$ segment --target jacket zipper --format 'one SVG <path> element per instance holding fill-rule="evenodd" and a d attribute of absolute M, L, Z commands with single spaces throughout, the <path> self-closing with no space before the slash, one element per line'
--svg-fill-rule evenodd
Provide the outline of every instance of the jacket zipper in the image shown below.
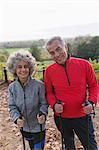
<path fill-rule="evenodd" d="M 28 120 L 27 112 L 26 99 L 25 92 L 25 88 L 23 88 L 24 94 L 24 102 L 26 115 L 26 119 L 27 125 L 29 128 L 29 133 L 30 131 L 30 126 Z"/>
<path fill-rule="evenodd" d="M 66 75 L 68 83 L 69 87 L 70 86 L 70 82 L 68 74 L 66 68 L 64 68 Z"/>
<path fill-rule="evenodd" d="M 66 69 L 66 64 L 64 65 L 62 65 L 65 71 L 65 72 L 67 78 L 68 84 L 70 87 L 70 82 L 67 70 Z"/>

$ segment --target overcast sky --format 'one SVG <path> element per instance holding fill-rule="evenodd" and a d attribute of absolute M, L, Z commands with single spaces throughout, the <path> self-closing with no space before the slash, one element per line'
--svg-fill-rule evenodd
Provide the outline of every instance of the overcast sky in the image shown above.
<path fill-rule="evenodd" d="M 26 40 L 30 40 L 42 38 L 47 38 L 52 36 L 58 34 L 62 36 L 64 32 L 67 38 L 68 37 L 77 36 L 87 34 L 99 35 L 99 0 L 0 0 L 0 41 L 5 41 Z"/>

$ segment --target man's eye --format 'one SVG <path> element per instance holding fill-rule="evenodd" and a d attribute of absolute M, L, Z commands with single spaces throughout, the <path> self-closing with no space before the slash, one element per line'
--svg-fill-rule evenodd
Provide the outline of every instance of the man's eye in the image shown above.
<path fill-rule="evenodd" d="M 61 48 L 57 48 L 56 50 L 57 52 L 61 52 L 62 49 Z"/>
<path fill-rule="evenodd" d="M 50 52 L 51 55 L 54 55 L 54 52 Z"/>

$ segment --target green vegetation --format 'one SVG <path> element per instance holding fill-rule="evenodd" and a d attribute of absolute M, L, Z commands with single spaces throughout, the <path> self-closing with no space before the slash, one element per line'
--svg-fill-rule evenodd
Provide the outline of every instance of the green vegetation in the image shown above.
<path fill-rule="evenodd" d="M 37 71 L 34 77 L 41 79 L 43 79 L 43 75 L 42 70 L 46 68 L 52 62 L 50 61 L 51 59 L 48 53 L 45 49 L 44 47 L 46 42 L 46 40 L 42 39 L 35 41 L 22 41 L 8 42 L 4 42 L 0 43 L 0 62 L 3 62 L 0 65 L 0 78 L 3 79 L 3 67 L 6 66 L 6 62 L 9 55 L 10 54 L 15 51 L 21 50 L 29 50 L 36 59 L 38 61 L 37 63 L 38 73 Z M 95 36 L 93 37 L 89 36 L 85 36 L 83 37 L 69 38 L 65 39 L 66 42 L 68 46 L 68 49 L 72 56 L 84 58 L 90 61 L 92 64 L 96 73 L 98 81 L 99 81 L 99 61 L 99 36 Z M 9 78 L 13 79 L 12 78 L 12 76 L 8 73 Z"/>
<path fill-rule="evenodd" d="M 22 48 L 2 48 L 4 49 L 0 49 L 0 54 L 3 50 L 4 53 L 5 51 L 9 54 L 11 54 L 11 53 L 22 49 L 24 49 Z M 24 48 L 25 49 L 26 50 L 29 48 Z"/>
<path fill-rule="evenodd" d="M 37 62 L 37 70 L 34 76 L 34 78 L 36 78 L 42 80 L 43 80 L 43 70 L 45 70 L 45 69 L 48 65 L 52 63 L 52 61 L 46 61 L 42 62 Z M 0 79 L 3 80 L 4 80 L 4 74 L 3 71 L 5 66 L 6 68 L 6 63 L 2 62 L 1 64 L 0 62 Z M 13 80 L 13 76 L 8 72 L 7 71 L 8 76 L 8 80 Z"/>
<path fill-rule="evenodd" d="M 43 80 L 43 70 L 45 70 L 45 68 L 50 64 L 54 62 L 50 61 L 44 61 L 42 62 L 37 62 L 37 70 L 35 74 L 34 73 L 34 78 L 41 79 L 39 80 Z M 97 63 L 94 61 L 92 61 L 92 65 L 96 73 L 96 76 L 99 84 L 99 63 Z M 0 79 L 4 80 L 3 66 L 4 68 L 6 65 L 6 63 L 0 63 Z M 8 80 L 13 80 L 13 76 L 8 72 Z"/>
<path fill-rule="evenodd" d="M 98 82 L 99 84 L 99 62 L 97 63 L 94 61 L 92 61 L 92 65 L 95 71 Z"/>
<path fill-rule="evenodd" d="M 66 43 L 68 43 L 70 53 L 74 56 L 77 57 L 84 58 L 88 60 L 90 57 L 93 61 L 95 58 L 99 58 L 99 36 L 95 36 L 93 37 L 89 36 L 85 36 L 83 37 L 77 37 L 74 39 L 67 40 Z"/>
<path fill-rule="evenodd" d="M 99 70 L 99 62 L 97 63 L 93 61 L 92 60 L 92 65 L 95 71 Z"/>
<path fill-rule="evenodd" d="M 98 83 L 99 85 L 99 72 L 96 72 L 96 75 Z"/>
<path fill-rule="evenodd" d="M 82 36 L 80 37 L 81 36 L 74 38 L 70 38 L 64 39 L 66 42 L 68 46 L 68 49 L 71 54 L 72 55 L 76 57 L 79 57 L 84 58 L 88 60 L 90 57 L 93 60 L 98 58 L 99 60 L 99 36 Z M 44 48 L 46 41 L 47 40 L 39 39 L 41 40 L 31 41 L 20 41 L 10 42 L 6 42 L 0 43 L 0 48 L 1 46 L 0 52 L 1 54 L 1 51 L 5 52 L 5 51 L 9 54 L 20 49 L 29 50 L 33 54 L 37 61 L 39 61 L 50 60 L 50 56 L 49 55 L 45 49 L 45 46 Z"/>

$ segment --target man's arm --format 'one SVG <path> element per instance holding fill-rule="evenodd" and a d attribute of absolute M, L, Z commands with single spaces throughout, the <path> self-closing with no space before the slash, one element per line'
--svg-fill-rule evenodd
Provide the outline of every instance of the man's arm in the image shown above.
<path fill-rule="evenodd" d="M 91 103 L 96 105 L 98 97 L 98 85 L 95 73 L 91 65 L 89 64 L 88 63 L 87 70 L 87 77 L 88 91 L 88 101 L 92 102 Z"/>

